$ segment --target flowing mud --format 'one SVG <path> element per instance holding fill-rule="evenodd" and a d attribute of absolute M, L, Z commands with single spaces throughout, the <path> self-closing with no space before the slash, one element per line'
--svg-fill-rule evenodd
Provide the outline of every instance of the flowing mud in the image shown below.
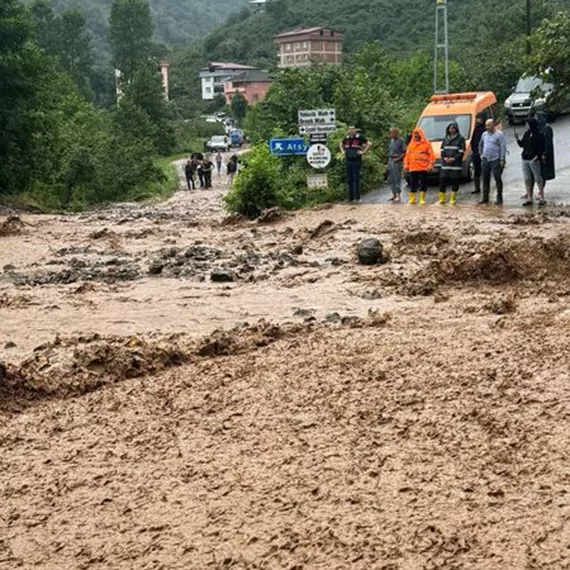
<path fill-rule="evenodd" d="M 270 210 L 257 223 L 223 213 L 221 187 L 210 192 L 180 192 L 166 204 L 141 207 L 125 204 L 75 216 L 24 216 L 0 219 L 0 569 L 169 569 L 558 570 L 570 569 L 570 211 L 556 208 L 535 214 L 473 208 L 338 206 L 290 214 Z M 359 263 L 359 245 L 369 237 L 381 241 L 381 262 L 370 266 Z"/>

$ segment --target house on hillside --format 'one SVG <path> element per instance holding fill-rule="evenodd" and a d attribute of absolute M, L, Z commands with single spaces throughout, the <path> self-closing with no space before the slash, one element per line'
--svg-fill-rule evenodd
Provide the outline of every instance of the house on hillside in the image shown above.
<path fill-rule="evenodd" d="M 224 92 L 227 104 L 230 105 L 233 97 L 238 92 L 242 94 L 247 101 L 248 105 L 253 106 L 264 99 L 271 84 L 271 80 L 269 76 L 266 72 L 255 69 L 250 69 L 232 78 L 224 83 Z"/>
<path fill-rule="evenodd" d="M 201 80 L 202 96 L 202 100 L 212 100 L 218 94 L 224 94 L 224 83 L 234 77 L 248 70 L 254 70 L 255 68 L 245 65 L 233 63 L 229 63 L 211 62 L 208 66 L 201 69 L 199 75 Z"/>
<path fill-rule="evenodd" d="M 343 32 L 332 30 L 326 27 L 315 27 L 295 30 L 277 35 L 275 41 L 278 47 L 279 68 L 296 67 L 304 67 L 316 64 L 339 64 L 343 62 L 343 50 L 344 36 Z"/>

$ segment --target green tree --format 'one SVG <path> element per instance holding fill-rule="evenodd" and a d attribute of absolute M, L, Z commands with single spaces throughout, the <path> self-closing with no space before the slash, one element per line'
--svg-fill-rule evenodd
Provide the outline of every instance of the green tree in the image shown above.
<path fill-rule="evenodd" d="M 247 101 L 244 96 L 240 92 L 236 92 L 232 97 L 230 106 L 233 115 L 240 125 L 248 113 L 248 105 Z"/>
<path fill-rule="evenodd" d="M 533 53 L 528 70 L 532 75 L 541 75 L 550 83 L 555 84 L 557 88 L 555 92 L 556 102 L 560 104 L 567 99 L 570 93 L 570 15 L 565 12 L 560 12 L 554 17 L 544 21 L 534 34 L 532 39 Z"/>
<path fill-rule="evenodd" d="M 137 69 L 142 64 L 147 62 L 153 53 L 152 35 L 154 30 L 148 0 L 114 0 L 111 8 L 109 33 L 114 65 L 122 74 L 122 80 L 126 85 L 132 80 Z"/>
<path fill-rule="evenodd" d="M 92 54 L 89 35 L 86 29 L 85 17 L 78 10 L 70 10 L 62 13 L 56 20 L 57 24 L 56 30 L 57 36 L 57 54 L 62 67 L 71 77 L 82 93 L 88 94 L 90 90 L 90 81 L 94 59 Z"/>

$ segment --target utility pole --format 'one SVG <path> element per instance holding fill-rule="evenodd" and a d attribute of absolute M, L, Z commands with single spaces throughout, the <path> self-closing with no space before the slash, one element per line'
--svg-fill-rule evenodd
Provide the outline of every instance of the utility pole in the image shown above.
<path fill-rule="evenodd" d="M 448 30 L 447 7 L 447 0 L 436 0 L 436 13 L 435 36 L 434 65 L 434 93 L 445 94 L 449 93 L 449 51 Z M 440 56 L 443 56 L 445 71 L 445 80 L 444 89 L 440 88 L 439 73 L 439 64 Z"/>
<path fill-rule="evenodd" d="M 530 55 L 532 50 L 531 46 L 532 24 L 531 0 L 526 0 L 526 30 L 527 40 L 526 49 L 527 55 Z"/>

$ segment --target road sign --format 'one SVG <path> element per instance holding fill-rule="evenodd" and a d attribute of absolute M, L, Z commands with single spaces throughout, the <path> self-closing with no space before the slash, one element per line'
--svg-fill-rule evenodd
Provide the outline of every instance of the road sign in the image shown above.
<path fill-rule="evenodd" d="M 326 144 L 327 140 L 327 135 L 324 133 L 319 133 L 315 134 L 312 134 L 309 136 L 310 144 L 311 145 L 319 143 Z"/>
<path fill-rule="evenodd" d="M 303 138 L 288 138 L 284 139 L 270 139 L 270 149 L 272 154 L 279 156 L 305 156 L 309 147 Z"/>
<path fill-rule="evenodd" d="M 312 110 L 298 110 L 298 116 L 299 130 L 300 134 L 319 134 L 335 132 L 336 130 L 336 111 L 333 109 L 316 109 Z"/>
<path fill-rule="evenodd" d="M 307 187 L 310 189 L 319 189 L 328 187 L 328 181 L 327 174 L 311 174 L 307 176 Z"/>
<path fill-rule="evenodd" d="M 327 134 L 336 132 L 337 128 L 336 125 L 310 125 L 306 126 L 299 126 L 299 132 L 301 135 L 322 134 Z"/>
<path fill-rule="evenodd" d="M 317 144 L 310 147 L 307 153 L 307 161 L 313 168 L 318 169 L 326 168 L 330 164 L 332 156 L 330 151 L 327 146 L 321 144 Z"/>

